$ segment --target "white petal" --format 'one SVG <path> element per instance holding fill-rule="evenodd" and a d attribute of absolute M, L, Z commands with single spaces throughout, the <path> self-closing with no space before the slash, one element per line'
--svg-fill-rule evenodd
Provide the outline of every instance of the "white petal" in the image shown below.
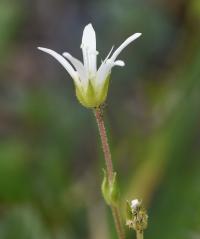
<path fill-rule="evenodd" d="M 96 82 L 97 86 L 101 86 L 104 82 L 110 73 L 113 66 L 113 62 L 112 62 L 109 60 L 105 61 L 107 62 L 102 63 L 102 64 L 98 71 L 97 72 L 97 77 Z"/>
<path fill-rule="evenodd" d="M 97 86 L 102 85 L 103 83 L 111 72 L 111 69 L 115 66 L 121 66 L 121 67 L 125 66 L 125 64 L 122 60 L 118 60 L 114 62 L 109 59 L 107 60 L 105 61 L 107 62 L 103 62 L 99 69 L 97 73 L 97 83 L 96 81 Z"/>
<path fill-rule="evenodd" d="M 96 58 L 98 53 L 96 50 L 96 35 L 91 23 L 85 27 L 83 32 L 81 48 L 82 48 L 84 65 L 88 71 L 89 74 L 95 75 L 96 73 Z"/>
<path fill-rule="evenodd" d="M 96 37 L 95 32 L 91 23 L 89 23 L 84 29 L 82 39 L 82 44 L 85 46 L 89 47 L 95 51 L 96 51 Z"/>
<path fill-rule="evenodd" d="M 115 51 L 110 59 L 110 60 L 115 61 L 115 60 L 119 54 L 120 54 L 123 49 L 133 41 L 140 37 L 141 35 L 141 33 L 136 33 L 134 34 L 125 40 Z"/>
<path fill-rule="evenodd" d="M 114 65 L 117 66 L 121 66 L 121 67 L 125 66 L 125 65 L 124 61 L 120 60 L 118 60 L 114 62 Z"/>
<path fill-rule="evenodd" d="M 38 47 L 38 49 L 49 54 L 54 57 L 57 61 L 61 63 L 62 65 L 68 72 L 73 79 L 77 79 L 77 74 L 73 68 L 64 57 L 54 51 L 53 50 L 41 47 Z"/>
<path fill-rule="evenodd" d="M 83 84 L 87 85 L 88 80 L 87 73 L 81 61 L 80 61 L 72 56 L 70 56 L 72 55 L 66 52 L 64 52 L 63 55 L 65 57 L 70 61 L 75 68 L 78 73 L 80 77 L 80 79 L 83 83 Z"/>

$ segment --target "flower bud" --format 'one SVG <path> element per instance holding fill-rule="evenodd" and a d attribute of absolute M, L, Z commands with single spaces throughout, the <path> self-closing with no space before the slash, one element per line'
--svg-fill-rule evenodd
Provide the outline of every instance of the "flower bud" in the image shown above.
<path fill-rule="evenodd" d="M 101 188 L 103 196 L 105 200 L 108 205 L 116 205 L 118 203 L 119 195 L 119 191 L 117 183 L 117 177 L 116 171 L 113 175 L 112 181 L 109 181 L 107 173 L 103 169 L 104 175 L 103 181 L 101 187 Z"/>
<path fill-rule="evenodd" d="M 142 202 L 137 199 L 135 199 L 131 201 L 131 203 L 127 201 L 126 208 L 126 224 L 129 228 L 133 228 L 136 231 L 140 231 L 140 232 L 147 228 L 148 222 L 148 216 L 146 211 L 142 204 Z"/>

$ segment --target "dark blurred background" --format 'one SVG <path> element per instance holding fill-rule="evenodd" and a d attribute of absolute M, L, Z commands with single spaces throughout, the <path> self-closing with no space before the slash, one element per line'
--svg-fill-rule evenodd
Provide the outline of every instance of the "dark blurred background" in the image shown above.
<path fill-rule="evenodd" d="M 97 130 L 92 112 L 82 107 L 76 99 L 72 80 L 62 66 L 51 57 L 37 50 L 37 46 L 47 47 L 61 53 L 67 51 L 82 60 L 80 45 L 84 26 L 91 22 L 96 30 L 99 61 L 106 56 L 112 45 L 117 46 L 134 32 L 142 32 L 143 36 L 125 49 L 119 59 L 126 61 L 126 67 L 113 69 L 106 109 L 106 119 L 115 167 L 120 177 L 121 201 L 122 213 L 126 201 L 136 197 L 142 199 L 149 211 L 149 225 L 144 238 L 153 239 L 157 238 L 168 239 L 200 239 L 200 0 L 39 0 L 0 0 L 0 175 L 0 238 L 5 239 L 104 239 L 117 238 L 115 232 L 109 208 L 104 205 L 100 190 L 104 163 Z M 127 230 L 127 238 L 134 238 L 134 232 Z"/>

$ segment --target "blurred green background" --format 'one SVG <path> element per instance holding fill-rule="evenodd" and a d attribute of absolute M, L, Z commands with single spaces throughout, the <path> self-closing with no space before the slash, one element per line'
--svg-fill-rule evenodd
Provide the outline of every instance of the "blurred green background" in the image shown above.
<path fill-rule="evenodd" d="M 117 238 L 115 232 L 110 211 L 104 204 L 100 190 L 104 163 L 94 118 L 92 112 L 82 107 L 75 98 L 73 83 L 66 71 L 52 58 L 38 51 L 36 46 L 44 46 L 60 52 L 67 51 L 81 59 L 80 45 L 83 27 L 91 21 L 97 33 L 97 48 L 99 52 L 99 61 L 106 56 L 112 45 L 117 46 L 130 35 L 136 32 L 142 32 L 143 36 L 123 51 L 119 58 L 126 62 L 126 67 L 113 69 L 106 109 L 106 120 L 115 168 L 120 176 L 121 202 L 121 209 L 123 213 L 125 201 L 136 197 L 143 199 L 149 213 L 149 226 L 145 233 L 145 239 L 200 239 L 200 0 L 58 0 L 0 0 L 0 167 L 0 238 L 5 239 L 104 239 Z M 127 230 L 127 238 L 134 238 L 134 232 Z"/>

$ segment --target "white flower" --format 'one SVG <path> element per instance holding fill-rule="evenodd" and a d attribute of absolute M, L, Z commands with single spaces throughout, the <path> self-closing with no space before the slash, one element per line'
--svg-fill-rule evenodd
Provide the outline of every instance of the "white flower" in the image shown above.
<path fill-rule="evenodd" d="M 133 210 L 137 209 L 137 207 L 141 205 L 141 202 L 137 199 L 135 199 L 131 201 L 131 209 Z"/>
<path fill-rule="evenodd" d="M 129 44 L 136 39 L 141 36 L 141 33 L 136 33 L 128 38 L 112 53 L 113 47 L 105 59 L 101 64 L 97 71 L 97 57 L 98 53 L 96 49 L 96 35 L 91 23 L 84 28 L 81 47 L 83 56 L 83 63 L 69 54 L 68 52 L 64 52 L 63 56 L 50 49 L 38 47 L 38 49 L 49 54 L 59 61 L 68 72 L 73 79 L 75 84 L 76 92 L 77 97 L 81 104 L 87 107 L 97 107 L 101 105 L 105 100 L 107 96 L 110 75 L 112 67 L 117 66 L 123 66 L 126 64 L 120 60 L 116 60 L 118 56 L 125 47 Z"/>

